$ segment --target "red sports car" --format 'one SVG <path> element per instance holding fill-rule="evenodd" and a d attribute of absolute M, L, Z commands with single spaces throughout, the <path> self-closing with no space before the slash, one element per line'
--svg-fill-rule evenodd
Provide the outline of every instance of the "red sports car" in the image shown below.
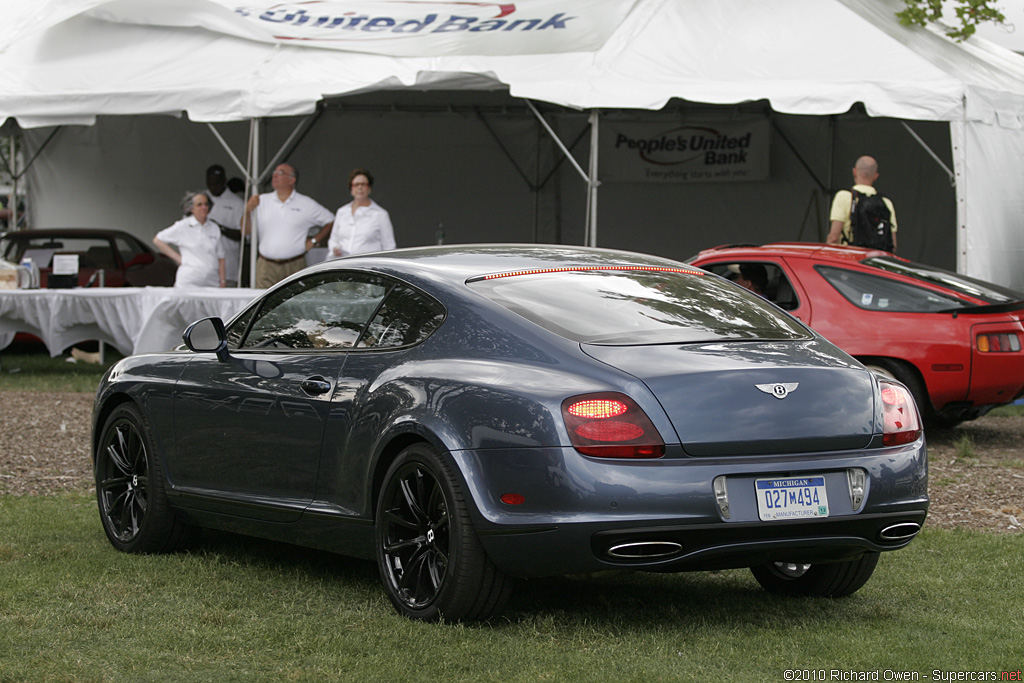
<path fill-rule="evenodd" d="M 88 228 L 50 228 L 15 231 L 0 235 L 0 258 L 13 263 L 21 263 L 24 258 L 31 258 L 40 269 L 40 287 L 53 286 L 49 281 L 54 255 L 78 255 L 78 276 L 64 276 L 71 279 L 62 286 L 99 286 L 97 271 L 104 270 L 104 285 L 109 287 L 132 286 L 173 286 L 175 277 L 176 265 L 168 257 L 155 252 L 138 238 L 124 231 Z"/>
<path fill-rule="evenodd" d="M 702 251 L 688 262 L 754 289 L 807 324 L 876 372 L 898 379 L 911 389 L 926 420 L 935 426 L 948 426 L 978 417 L 999 405 L 1009 403 L 1024 395 L 1024 294 L 945 270 L 912 262 L 883 251 L 805 243 L 776 243 L 763 246 L 743 245 L 719 247 Z"/>

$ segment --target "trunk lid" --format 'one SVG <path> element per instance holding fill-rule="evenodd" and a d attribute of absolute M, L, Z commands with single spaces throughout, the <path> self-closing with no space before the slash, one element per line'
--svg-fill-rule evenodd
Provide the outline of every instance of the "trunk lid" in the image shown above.
<path fill-rule="evenodd" d="M 856 449 L 866 447 L 874 434 L 875 408 L 874 384 L 868 371 L 826 341 L 759 341 L 677 345 L 621 346 L 580 345 L 585 354 L 638 378 L 649 387 L 666 412 L 686 453 L 694 456 L 747 455 Z M 667 443 L 672 435 L 663 435 Z"/>

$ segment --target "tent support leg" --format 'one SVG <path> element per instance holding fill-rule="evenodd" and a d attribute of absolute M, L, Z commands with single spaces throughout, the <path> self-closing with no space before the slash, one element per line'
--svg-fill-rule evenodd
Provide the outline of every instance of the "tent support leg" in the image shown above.
<path fill-rule="evenodd" d="M 208 122 L 207 126 L 213 134 L 220 144 L 230 157 L 239 171 L 245 174 L 247 169 L 243 163 L 238 158 L 225 140 L 216 128 L 213 123 Z"/>
<path fill-rule="evenodd" d="M 586 226 L 587 246 L 597 247 L 598 189 L 600 182 L 598 178 L 599 164 L 599 126 L 600 114 L 599 110 L 595 109 L 590 112 L 590 127 L 591 135 L 589 173 L 587 197 L 587 217 Z"/>
<path fill-rule="evenodd" d="M 474 109 L 477 117 L 481 122 L 511 163 L 524 182 L 532 192 L 536 192 L 540 188 L 533 183 L 515 159 L 508 148 L 503 142 L 478 107 Z"/>
<path fill-rule="evenodd" d="M 253 118 L 250 122 L 250 129 L 246 176 L 247 180 L 246 196 L 247 200 L 251 192 L 258 192 L 258 185 L 255 176 L 256 170 L 259 166 L 259 138 L 260 118 Z M 250 250 L 250 269 L 249 288 L 256 288 L 256 267 L 258 248 L 258 228 L 255 211 L 250 217 L 252 224 Z"/>
<path fill-rule="evenodd" d="M 949 179 L 951 187 L 956 187 L 956 177 L 954 172 L 950 170 L 942 160 L 905 121 L 901 121 L 902 125 L 915 140 L 932 158 L 946 173 Z"/>
<path fill-rule="evenodd" d="M 533 104 L 531 100 L 524 100 L 535 116 L 550 136 L 584 181 L 588 183 L 591 182 L 589 178 L 567 148 Z"/>
<path fill-rule="evenodd" d="M 596 246 L 596 224 L 597 190 L 599 183 L 597 179 L 597 153 L 598 125 L 599 115 L 597 110 L 593 110 L 590 115 L 591 146 L 590 157 L 590 176 L 586 173 L 572 155 L 569 150 L 557 135 L 530 100 L 524 100 L 527 105 L 544 128 L 587 185 L 587 197 L 586 216 L 584 234 L 584 245 Z"/>
<path fill-rule="evenodd" d="M 275 155 L 259 175 L 259 182 L 265 182 L 272 172 L 274 167 L 297 147 L 312 128 L 315 123 L 320 119 L 324 110 L 322 106 L 318 106 L 316 112 L 308 116 L 298 123 L 294 130 Z"/>

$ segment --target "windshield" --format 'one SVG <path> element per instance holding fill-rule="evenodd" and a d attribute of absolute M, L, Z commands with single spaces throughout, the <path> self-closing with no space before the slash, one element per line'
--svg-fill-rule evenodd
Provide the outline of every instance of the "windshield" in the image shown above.
<path fill-rule="evenodd" d="M 874 257 L 863 260 L 863 264 L 916 279 L 930 284 L 942 286 L 964 295 L 979 299 L 989 304 L 1008 303 L 1024 300 L 1024 294 L 1006 288 L 942 269 L 917 263 L 904 261 L 889 257 Z"/>
<path fill-rule="evenodd" d="M 763 339 L 776 340 L 805 339 L 811 336 L 808 330 L 764 299 L 717 277 L 682 269 L 620 270 L 610 269 L 561 272 L 531 272 L 470 281 L 469 285 L 495 302 L 545 328 L 573 341 L 596 344 L 621 345 Z"/>

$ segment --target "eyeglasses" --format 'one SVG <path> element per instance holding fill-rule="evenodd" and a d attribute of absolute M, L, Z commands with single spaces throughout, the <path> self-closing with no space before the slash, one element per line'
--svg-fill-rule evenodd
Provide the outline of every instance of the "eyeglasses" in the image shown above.
<path fill-rule="evenodd" d="M 295 174 L 280 170 L 276 170 L 274 171 L 273 171 L 272 175 L 279 176 L 285 176 L 294 177 L 294 175 Z"/>

